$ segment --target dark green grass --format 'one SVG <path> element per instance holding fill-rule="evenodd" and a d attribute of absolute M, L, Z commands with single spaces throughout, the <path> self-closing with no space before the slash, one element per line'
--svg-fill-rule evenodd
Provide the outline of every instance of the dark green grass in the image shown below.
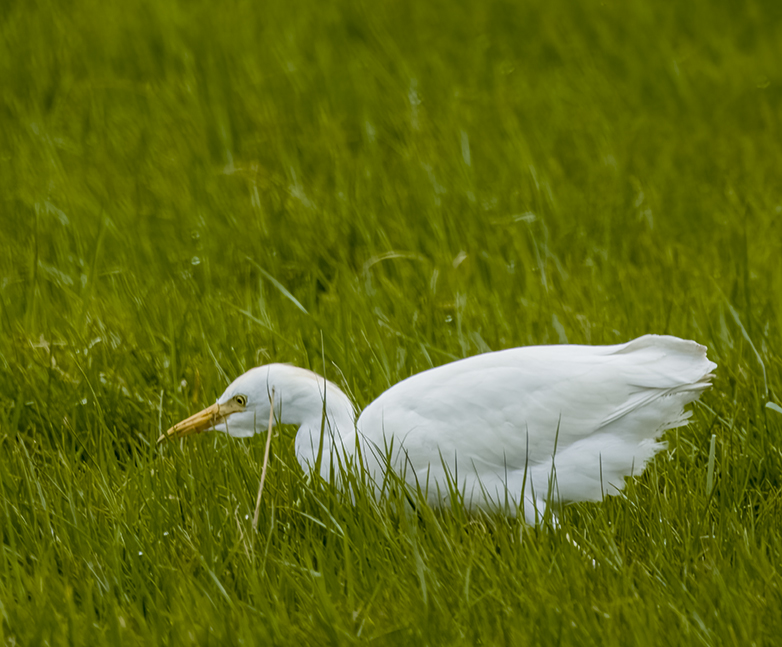
<path fill-rule="evenodd" d="M 46 2 L 0 2 L 0 644 L 375 644 L 772 645 L 782 636 L 782 447 L 780 302 L 782 298 L 782 6 L 775 2 L 430 2 Z M 294 460 L 290 430 L 275 438 L 257 532 L 251 525 L 265 440 L 235 441 L 217 435 L 155 449 L 160 430 L 215 399 L 232 377 L 261 362 L 288 361 L 323 372 L 349 390 L 360 407 L 411 373 L 481 351 L 535 343 L 616 343 L 649 331 L 702 341 L 720 367 L 690 426 L 668 434 L 669 448 L 619 498 L 565 508 L 559 532 L 500 517 L 420 509 L 412 516 L 397 495 L 376 503 L 359 490 L 355 503 L 303 476 Z"/>

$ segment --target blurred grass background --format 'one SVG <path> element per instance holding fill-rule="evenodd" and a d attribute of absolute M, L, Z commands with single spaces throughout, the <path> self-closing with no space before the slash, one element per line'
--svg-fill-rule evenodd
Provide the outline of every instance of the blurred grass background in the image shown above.
<path fill-rule="evenodd" d="M 0 643 L 9 644 L 408 644 L 774 644 L 782 633 L 782 422 L 779 351 L 782 286 L 782 3 L 768 1 L 618 2 L 548 0 L 463 2 L 330 2 L 5 0 L 0 7 Z M 361 406 L 410 373 L 478 352 L 534 343 L 617 343 L 647 332 L 676 334 L 708 345 L 719 375 L 688 428 L 667 434 L 670 448 L 620 499 L 568 507 L 561 533 L 526 528 L 512 520 L 428 511 L 414 524 L 390 502 L 347 501 L 299 474 L 288 434 L 275 441 L 259 531 L 250 528 L 264 439 L 240 442 L 214 436 L 158 451 L 151 444 L 162 429 L 216 398 L 230 379 L 256 364 L 286 360 L 324 373 L 345 387 Z M 714 488 L 706 490 L 710 435 L 716 434 Z M 597 568 L 563 537 L 566 531 L 596 559 Z"/>

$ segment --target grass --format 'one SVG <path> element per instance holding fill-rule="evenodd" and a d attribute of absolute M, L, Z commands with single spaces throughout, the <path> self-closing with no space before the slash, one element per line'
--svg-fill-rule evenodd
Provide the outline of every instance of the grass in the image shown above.
<path fill-rule="evenodd" d="M 782 375 L 780 326 L 782 287 L 782 75 L 782 6 L 775 2 L 598 2 L 554 0 L 455 2 L 229 2 L 12 0 L 0 5 L 0 602 L 0 643 L 8 645 L 405 644 L 772 645 L 782 636 Z M 500 517 L 424 509 L 412 520 L 397 499 L 349 501 L 299 472 L 289 432 L 274 440 L 257 531 L 251 527 L 265 440 L 235 441 L 216 434 L 158 450 L 153 442 L 168 425 L 213 401 L 232 377 L 261 362 L 286 360 L 328 374 L 364 405 L 393 383 L 433 365 L 488 350 L 535 343 L 616 343 L 647 332 L 669 333 L 703 342 L 720 369 L 689 427 L 668 433 L 669 448 L 620 497 L 566 508 L 560 532 Z M 597 561 L 596 567 L 567 539 L 566 532 Z"/>

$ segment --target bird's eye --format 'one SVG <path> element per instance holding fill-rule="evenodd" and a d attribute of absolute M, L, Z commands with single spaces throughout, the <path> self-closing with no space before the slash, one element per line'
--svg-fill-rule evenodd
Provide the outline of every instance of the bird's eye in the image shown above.
<path fill-rule="evenodd" d="M 247 396 L 243 395 L 238 395 L 234 397 L 234 401 L 238 404 L 243 407 L 246 406 L 247 402 Z"/>

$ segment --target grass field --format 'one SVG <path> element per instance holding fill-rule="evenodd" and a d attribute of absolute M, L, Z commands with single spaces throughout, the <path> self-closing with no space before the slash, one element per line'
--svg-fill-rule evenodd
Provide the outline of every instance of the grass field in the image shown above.
<path fill-rule="evenodd" d="M 0 645 L 430 644 L 435 645 L 776 645 L 782 641 L 782 70 L 782 3 L 535 0 L 329 2 L 10 0 L 0 3 Z M 233 377 L 260 362 L 287 361 L 317 370 L 347 388 L 360 407 L 409 374 L 482 351 L 536 343 L 618 343 L 647 332 L 668 333 L 702 342 L 719 366 L 713 389 L 697 405 L 691 426 L 667 433 L 669 448 L 618 498 L 565 508 L 560 531 L 494 516 L 424 510 L 413 520 L 397 501 L 347 500 L 302 474 L 293 455 L 291 429 L 275 438 L 257 531 L 251 527 L 265 438 L 238 441 L 216 434 L 156 449 L 154 441 L 170 424 L 214 401 Z"/>

